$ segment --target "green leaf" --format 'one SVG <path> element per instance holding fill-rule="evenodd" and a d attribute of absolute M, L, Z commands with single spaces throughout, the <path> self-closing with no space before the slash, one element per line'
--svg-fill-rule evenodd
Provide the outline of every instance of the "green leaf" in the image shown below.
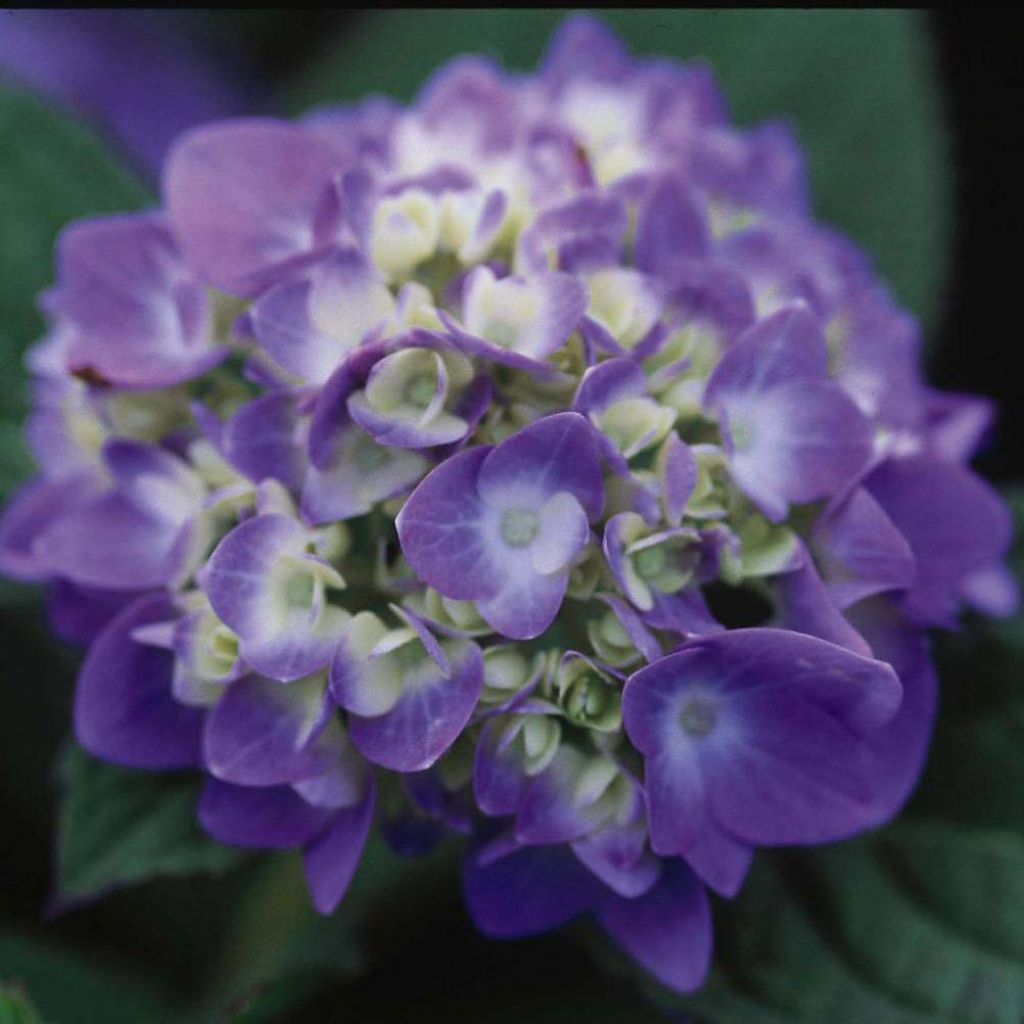
<path fill-rule="evenodd" d="M 791 116 L 807 151 L 818 214 L 863 244 L 901 300 L 934 327 L 947 275 L 952 196 L 948 142 L 943 130 L 940 96 L 923 13 L 905 11 L 833 10 L 617 10 L 602 11 L 600 16 L 640 53 L 687 59 L 704 57 L 712 64 L 740 125 L 770 117 Z M 533 69 L 563 11 L 512 9 L 419 11 L 397 10 L 367 12 L 294 84 L 291 109 L 356 99 L 375 91 L 408 100 L 441 61 L 468 50 L 493 55 L 514 70 Z"/>
<path fill-rule="evenodd" d="M 1019 837 L 937 823 L 933 825 L 898 825 L 876 841 L 836 846 L 816 853 L 814 863 L 835 917 L 837 939 L 854 967 L 881 989 L 937 1019 L 965 1024 L 1018 1024 L 1024 1015 L 1024 920 L 1018 912 L 1024 887 L 1024 844 Z"/>
<path fill-rule="evenodd" d="M 861 973 L 844 950 L 832 940 L 832 925 L 823 928 L 808 909 L 815 904 L 792 883 L 793 859 L 762 853 L 742 894 L 733 905 L 717 906 L 717 967 L 705 989 L 689 999 L 672 1001 L 698 1015 L 698 1020 L 724 1024 L 900 1024 L 935 1024 L 940 1019 L 923 1012 Z"/>
<path fill-rule="evenodd" d="M 319 989 L 346 982 L 364 973 L 383 952 L 404 945 L 417 928 L 427 928 L 445 899 L 452 899 L 456 873 L 455 866 L 460 844 L 453 840 L 439 845 L 431 854 L 413 859 L 399 858 L 376 833 L 370 838 L 348 892 L 338 910 L 326 917 L 313 911 L 299 857 L 290 854 L 267 859 L 248 890 L 248 897 L 239 903 L 232 929 L 233 940 L 225 945 L 212 976 L 216 982 L 203 1000 L 211 1016 L 201 1018 L 220 1021 L 223 1008 L 230 1005 L 244 1022 L 262 1020 L 266 1006 L 301 1001 Z"/>
<path fill-rule="evenodd" d="M 14 985 L 0 984 L 0 1024 L 44 1024 L 25 992 L 20 985 Z"/>
<path fill-rule="evenodd" d="M 935 952 L 950 953 L 961 938 L 950 934 L 946 946 L 908 908 L 908 895 L 880 865 L 877 849 L 862 841 L 799 855 L 761 855 L 741 896 L 731 905 L 717 907 L 716 966 L 703 990 L 684 999 L 648 982 L 643 983 L 654 1001 L 676 1016 L 683 1010 L 701 1024 L 914 1024 L 996 1024 L 1006 1018 L 956 1014 L 962 1010 L 974 1014 L 968 1002 L 918 998 L 932 984 L 937 990 L 948 980 L 950 968 L 967 974 L 970 969 Z M 919 945 L 939 941 L 940 949 Z"/>
<path fill-rule="evenodd" d="M 938 731 L 930 753 L 930 761 L 925 777 L 909 808 L 916 817 L 979 826 L 1002 825 L 1024 835 L 1024 732 L 1024 702 L 1019 699 L 1003 708 L 992 708 L 970 719 L 954 718 L 951 692 L 960 686 L 970 686 L 976 680 L 970 676 L 958 678 L 944 676 L 945 694 L 951 694 L 946 706 L 940 714 Z M 1004 678 L 1003 687 L 1017 687 L 1023 666 L 1018 659 L 1015 673 Z M 975 678 L 981 686 L 986 682 L 979 673 Z"/>
<path fill-rule="evenodd" d="M 281 1024 L 283 1012 L 294 1011 L 322 989 L 322 978 L 311 975 L 301 975 L 262 984 L 231 1008 L 224 1020 L 226 1024 Z"/>
<path fill-rule="evenodd" d="M 219 844 L 203 833 L 195 817 L 200 780 L 189 773 L 151 773 L 123 768 L 91 758 L 75 746 L 68 751 L 59 770 L 64 790 L 59 814 L 57 884 L 58 907 L 121 886 L 135 884 L 158 877 L 181 876 L 202 873 L 223 873 L 240 863 L 245 855 L 239 850 Z"/>
<path fill-rule="evenodd" d="M 685 1000 L 648 985 L 656 1001 L 674 1010 L 684 1009 L 713 1024 L 1018 1024 L 1024 1017 L 1024 919 L 1019 912 L 1024 896 L 1024 837 L 1009 830 L 923 822 L 902 822 L 872 837 L 793 854 L 762 854 L 742 895 L 731 905 L 719 907 L 717 965 L 706 988 Z"/>
<path fill-rule="evenodd" d="M 110 969 L 90 955 L 80 955 L 52 943 L 20 935 L 0 933 L 0 978 L 15 980 L 16 986 L 13 992 L 30 992 L 37 1011 L 32 1015 L 25 1015 L 32 1007 L 21 994 L 21 1016 L 5 1016 L 4 989 L 0 988 L 0 1024 L 40 1024 L 41 1018 L 49 1024 L 167 1024 L 181 1018 L 169 1011 L 164 995 L 142 984 L 138 980 Z M 17 998 L 7 989 L 10 999 Z"/>
<path fill-rule="evenodd" d="M 71 220 L 89 215 L 141 207 L 149 198 L 143 188 L 107 151 L 97 138 L 66 115 L 54 111 L 33 96 L 0 86 L 0 136 L 4 141 L 3 158 L 0 162 L 0 357 L 5 371 L 0 379 L 0 501 L 27 475 L 31 464 L 21 439 L 21 424 L 25 414 L 27 377 L 20 362 L 25 348 L 43 332 L 43 321 L 36 307 L 37 296 L 53 279 L 54 242 L 59 231 Z"/>

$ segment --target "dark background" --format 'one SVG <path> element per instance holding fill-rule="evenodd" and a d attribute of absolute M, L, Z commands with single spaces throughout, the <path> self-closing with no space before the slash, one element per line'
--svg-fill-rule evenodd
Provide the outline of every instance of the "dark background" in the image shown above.
<path fill-rule="evenodd" d="M 184 993 L 209 983 L 223 964 L 225 941 L 237 935 L 237 906 L 262 870 L 287 894 L 300 890 L 291 862 L 254 862 L 224 879 L 162 881 L 119 893 L 44 925 L 40 915 L 50 896 L 52 828 L 56 807 L 50 764 L 66 730 L 67 680 L 75 661 L 48 638 L 37 605 L 23 604 L 0 614 L 0 730 L 21 738 L 0 762 L 4 812 L 0 822 L 0 931 L 54 940 L 85 958 L 101 975 L 133 983 L 131 959 Z M 1021 32 L 989 12 L 931 11 L 929 17 L 952 142 L 956 195 L 953 264 L 929 356 L 931 380 L 945 389 L 986 394 L 999 401 L 1001 414 L 994 441 L 977 462 L 980 471 L 999 482 L 1024 477 L 1021 365 L 1024 266 L 1022 236 L 1024 69 Z M 390 1022 L 425 1018 L 474 1021 L 616 1021 L 637 1024 L 660 1018 L 635 999 L 627 982 L 604 975 L 578 943 L 561 934 L 502 946 L 475 936 L 460 907 L 451 875 L 413 879 L 408 915 L 398 926 L 381 925 L 367 938 L 375 966 L 346 987 L 343 1003 L 333 996 L 266 1020 Z M 296 65 L 357 23 L 361 13 L 298 10 L 246 12 L 242 32 L 238 12 L 161 12 L 231 61 L 268 97 L 291 78 Z M 230 954 L 241 960 L 273 938 L 273 916 L 254 906 L 247 949 Z M 97 1007 L 63 1024 L 133 1024 L 126 1011 L 98 998 Z M 13 972 L 28 979 L 31 969 L 5 959 L 0 939 L 0 980 Z M 46 983 L 67 986 L 70 999 L 82 981 L 71 968 Z M 546 1015 L 566 990 L 574 992 L 573 1013 Z"/>
<path fill-rule="evenodd" d="M 1024 475 L 1024 379 L 1021 375 L 1024 301 L 1021 242 L 1024 218 L 1021 194 L 1024 183 L 1024 151 L 1020 131 L 1024 100 L 1024 33 L 1008 19 L 984 10 L 960 8 L 930 14 L 946 99 L 953 144 L 956 190 L 954 257 L 945 312 L 931 363 L 931 379 L 942 388 L 984 393 L 996 399 L 1002 407 L 996 442 L 978 461 L 979 470 L 1002 481 Z"/>

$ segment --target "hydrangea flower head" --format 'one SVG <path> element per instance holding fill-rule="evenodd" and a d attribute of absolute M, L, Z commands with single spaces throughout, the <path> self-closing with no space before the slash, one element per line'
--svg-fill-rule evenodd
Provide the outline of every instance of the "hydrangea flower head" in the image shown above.
<path fill-rule="evenodd" d="M 1007 508 L 968 466 L 992 419 L 983 400 L 934 392 L 920 376 L 918 331 L 854 246 L 812 219 L 802 153 L 785 124 L 735 129 L 705 68 L 633 59 L 597 21 L 569 19 L 535 75 L 515 76 L 480 58 L 459 59 L 438 72 L 408 109 L 378 98 L 288 123 L 265 119 L 213 123 L 183 135 L 166 162 L 160 210 L 74 223 L 60 237 L 56 286 L 45 296 L 51 331 L 30 353 L 35 402 L 27 433 L 41 471 L 10 504 L 0 528 L 0 566 L 11 576 L 49 583 L 56 631 L 89 647 L 74 700 L 77 739 L 96 756 L 153 771 L 193 766 L 207 775 L 198 818 L 217 840 L 248 847 L 301 849 L 314 905 L 326 914 L 340 903 L 375 823 L 399 852 L 414 853 L 449 830 L 466 836 L 465 898 L 480 930 L 499 937 L 533 934 L 587 913 L 662 982 L 686 992 L 701 985 L 712 953 L 708 890 L 734 897 L 758 847 L 831 842 L 875 827 L 895 816 L 918 779 L 932 729 L 936 688 L 924 631 L 953 624 L 963 606 L 1008 614 L 1017 598 L 1002 561 L 1011 537 Z"/>

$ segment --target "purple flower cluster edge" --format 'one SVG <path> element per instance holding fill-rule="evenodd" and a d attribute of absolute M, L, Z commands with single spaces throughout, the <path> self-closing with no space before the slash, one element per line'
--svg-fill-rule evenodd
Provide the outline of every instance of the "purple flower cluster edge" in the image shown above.
<path fill-rule="evenodd" d="M 314 906 L 328 914 L 340 904 L 374 827 L 399 854 L 419 854 L 453 831 L 467 837 L 463 892 L 480 931 L 500 938 L 536 934 L 586 913 L 662 983 L 684 992 L 701 986 L 713 954 L 709 890 L 728 899 L 739 893 L 756 848 L 833 842 L 879 826 L 897 814 L 921 774 L 937 705 L 926 630 L 953 627 L 963 607 L 1010 615 L 1018 595 L 1003 562 L 1012 535 L 1008 508 L 969 465 L 992 424 L 989 402 L 931 389 L 921 376 L 919 332 L 854 245 L 812 219 L 802 152 L 785 123 L 735 129 L 706 67 L 633 58 L 597 20 L 577 15 L 563 23 L 536 74 L 516 76 L 479 57 L 442 67 L 407 109 L 377 97 L 287 122 L 261 118 L 215 122 L 183 134 L 165 161 L 160 209 L 71 223 L 58 240 L 56 284 L 41 297 L 51 330 L 29 353 L 34 399 L 26 433 L 40 473 L 14 497 L 0 522 L 0 572 L 47 585 L 53 628 L 63 639 L 88 647 L 73 703 L 76 738 L 92 755 L 135 768 L 205 772 L 198 819 L 213 838 L 245 848 L 300 849 Z M 758 600 L 757 622 L 734 615 L 738 595 Z"/>

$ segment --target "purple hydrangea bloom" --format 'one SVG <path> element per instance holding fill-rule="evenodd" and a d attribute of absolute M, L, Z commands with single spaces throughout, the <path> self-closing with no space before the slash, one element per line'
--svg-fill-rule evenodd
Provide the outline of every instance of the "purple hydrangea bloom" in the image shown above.
<path fill-rule="evenodd" d="M 420 577 L 446 597 L 475 601 L 484 620 L 509 639 L 529 639 L 539 635 L 554 621 L 564 598 L 572 565 L 590 541 L 589 521 L 599 516 L 603 503 L 600 463 L 594 439 L 584 420 L 572 412 L 545 417 L 494 447 L 477 446 L 452 457 L 432 471 L 415 490 L 395 521 L 403 552 Z"/>
<path fill-rule="evenodd" d="M 932 391 L 920 376 L 918 332 L 853 245 L 812 220 L 800 146 L 780 125 L 733 129 L 706 69 L 635 60 L 596 20 L 568 19 L 535 76 L 514 76 L 473 57 L 441 69 L 407 110 L 376 99 L 290 123 L 259 118 L 211 124 L 182 136 L 165 164 L 163 209 L 69 226 L 58 248 L 58 281 L 44 302 L 52 330 L 30 355 L 35 404 L 28 435 L 41 472 L 11 503 L 0 525 L 0 569 L 51 586 L 54 628 L 89 647 L 75 699 L 77 738 L 94 755 L 150 770 L 192 767 L 208 776 L 197 815 L 214 838 L 245 847 L 301 847 L 314 906 L 328 913 L 341 901 L 373 826 L 402 854 L 427 850 L 446 830 L 468 836 L 464 891 L 472 918 L 490 936 L 532 935 L 586 913 L 659 980 L 684 992 L 700 986 L 712 957 L 709 893 L 737 895 L 758 847 L 829 842 L 878 826 L 900 811 L 924 764 L 937 701 L 925 630 L 954 624 L 963 605 L 1005 615 L 1017 600 L 1003 561 L 1011 534 L 1006 506 L 968 466 L 993 418 L 985 401 Z M 741 628 L 720 591 L 755 594 L 766 608 L 762 625 Z"/>

